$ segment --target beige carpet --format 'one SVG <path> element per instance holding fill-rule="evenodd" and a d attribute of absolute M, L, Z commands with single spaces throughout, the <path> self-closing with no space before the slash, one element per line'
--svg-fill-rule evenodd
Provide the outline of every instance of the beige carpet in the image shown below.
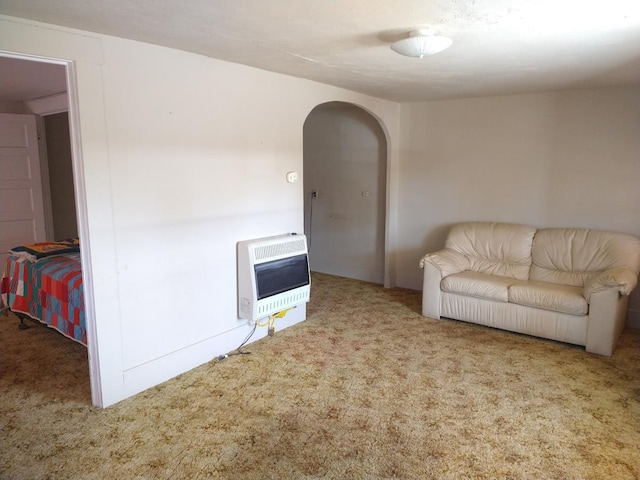
<path fill-rule="evenodd" d="M 106 410 L 91 408 L 85 348 L 44 327 L 18 331 L 15 317 L 0 317 L 1 415 L 0 478 L 7 479 L 211 479 L 416 478 L 637 479 L 640 475 L 640 370 L 640 331 L 625 331 L 613 358 L 588 354 L 582 348 L 451 321 L 437 321 L 420 317 L 420 293 L 323 275 L 314 275 L 307 321 L 246 347 L 253 353 L 207 364 Z"/>

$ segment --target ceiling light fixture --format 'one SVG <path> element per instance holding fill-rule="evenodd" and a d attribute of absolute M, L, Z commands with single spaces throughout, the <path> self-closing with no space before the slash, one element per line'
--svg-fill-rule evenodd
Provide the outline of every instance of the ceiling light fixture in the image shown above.
<path fill-rule="evenodd" d="M 435 35 L 434 31 L 430 29 L 420 29 L 409 32 L 409 37 L 395 42 L 391 45 L 391 49 L 399 54 L 411 57 L 417 57 L 421 58 L 439 53 L 452 45 L 452 39 L 448 37 Z"/>

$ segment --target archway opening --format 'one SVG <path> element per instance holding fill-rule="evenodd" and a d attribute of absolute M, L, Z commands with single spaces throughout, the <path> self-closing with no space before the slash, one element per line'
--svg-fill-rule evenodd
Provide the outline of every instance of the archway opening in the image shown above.
<path fill-rule="evenodd" d="M 308 239 L 311 271 L 319 272 L 383 284 L 385 276 L 385 235 L 386 213 L 387 143 L 385 134 L 377 119 L 362 108 L 343 102 L 330 102 L 319 105 L 312 110 L 305 121 L 303 132 L 305 233 Z"/>

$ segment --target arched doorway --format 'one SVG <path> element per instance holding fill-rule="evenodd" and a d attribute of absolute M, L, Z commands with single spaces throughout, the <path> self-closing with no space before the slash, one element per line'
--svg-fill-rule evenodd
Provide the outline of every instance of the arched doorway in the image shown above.
<path fill-rule="evenodd" d="M 318 106 L 311 111 L 306 120 L 303 128 L 305 230 L 309 243 L 310 268 L 314 271 L 383 284 L 385 272 L 385 233 L 387 146 L 386 136 L 377 119 L 366 111 L 352 104 L 341 102 L 329 102 Z"/>

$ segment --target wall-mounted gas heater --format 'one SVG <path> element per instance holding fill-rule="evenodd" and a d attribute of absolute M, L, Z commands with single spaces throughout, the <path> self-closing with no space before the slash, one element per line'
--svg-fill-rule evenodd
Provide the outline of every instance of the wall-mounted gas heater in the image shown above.
<path fill-rule="evenodd" d="M 238 317 L 253 322 L 292 307 L 310 301 L 310 276 L 306 236 L 296 234 L 290 234 L 238 242 Z"/>

